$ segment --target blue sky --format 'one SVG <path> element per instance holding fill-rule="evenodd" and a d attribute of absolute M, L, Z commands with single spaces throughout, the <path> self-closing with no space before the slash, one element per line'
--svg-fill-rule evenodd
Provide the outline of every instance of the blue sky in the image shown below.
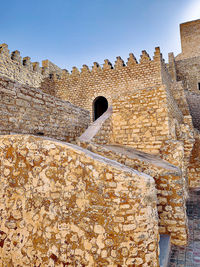
<path fill-rule="evenodd" d="M 73 65 L 79 68 L 84 64 L 92 66 L 94 61 L 102 64 L 107 57 L 113 64 L 117 56 L 121 56 L 125 62 L 128 56 L 131 52 L 139 59 L 142 50 L 146 50 L 152 58 L 155 46 L 160 46 L 162 52 L 167 62 L 167 53 L 172 51 L 177 55 L 180 51 L 179 24 L 186 21 L 200 18 L 200 0 L 110 0 L 11 0 L 1 1 L 0 32 L 0 42 L 8 44 L 10 51 L 20 50 L 22 57 L 30 56 L 32 62 L 48 59 L 62 68 L 68 69 L 70 72 Z"/>

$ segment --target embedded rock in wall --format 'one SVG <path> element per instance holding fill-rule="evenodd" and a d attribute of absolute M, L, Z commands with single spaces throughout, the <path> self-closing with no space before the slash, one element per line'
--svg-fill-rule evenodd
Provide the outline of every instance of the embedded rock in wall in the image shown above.
<path fill-rule="evenodd" d="M 105 158 L 71 144 L 66 144 L 32 136 L 9 135 L 0 137 L 0 163 L 1 167 L 0 196 L 0 239 L 0 262 L 2 266 L 28 266 L 32 265 L 51 266 L 69 265 L 74 266 L 109 266 L 130 265 L 149 267 L 158 267 L 158 235 L 157 200 L 154 180 L 149 176 L 124 166 L 114 161 Z"/>

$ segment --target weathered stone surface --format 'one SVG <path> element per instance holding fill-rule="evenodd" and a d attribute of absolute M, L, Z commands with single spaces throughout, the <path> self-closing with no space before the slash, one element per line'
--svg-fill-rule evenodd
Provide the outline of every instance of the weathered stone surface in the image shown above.
<path fill-rule="evenodd" d="M 142 263 L 146 266 L 158 267 L 158 232 L 155 183 L 151 177 L 120 164 L 73 145 L 54 141 L 39 137 L 14 135 L 0 137 L 0 164 L 1 168 L 0 205 L 0 263 L 4 266 L 11 264 L 15 266 L 26 266 L 35 265 L 48 266 L 54 263 L 56 267 L 65 264 L 73 266 L 77 265 L 94 266 L 113 266 L 122 265 L 126 262 Z M 116 185 L 116 187 L 111 186 L 106 176 L 107 173 L 112 174 L 112 180 Z M 134 218 L 132 222 L 127 218 L 131 216 Z M 115 218 L 123 218 L 123 222 Z M 145 202 L 148 197 L 151 201 Z M 152 250 L 148 251 L 151 244 Z M 4 171 L 9 169 L 10 173 Z M 145 254 L 149 255 L 148 259 Z"/>
<path fill-rule="evenodd" d="M 172 165 L 158 157 L 142 152 L 126 146 L 108 145 L 103 146 L 92 143 L 81 143 L 82 146 L 95 153 L 117 161 L 136 170 L 144 172 L 154 178 L 156 184 L 158 201 L 159 229 L 160 233 L 165 234 L 171 234 L 171 242 L 177 245 L 185 245 L 187 242 L 187 236 L 188 230 L 187 226 L 186 205 L 186 191 L 185 178 L 182 174 L 181 168 L 179 168 L 183 158 L 183 145 L 179 144 L 179 152 L 176 144 L 177 153 L 175 154 L 169 151 L 165 152 L 173 155 L 173 161 L 177 166 Z M 124 231 L 131 229 L 135 225 L 129 224 L 123 226 Z M 125 218 L 116 216 L 115 221 L 123 223 Z M 128 216 L 127 221 L 134 221 L 134 216 Z M 107 180 L 112 180 L 112 176 L 108 174 L 106 176 Z M 151 201 L 151 199 L 147 197 L 146 202 Z M 176 226 L 173 228 L 167 228 L 172 225 Z M 126 208 L 124 204 L 122 208 Z"/>

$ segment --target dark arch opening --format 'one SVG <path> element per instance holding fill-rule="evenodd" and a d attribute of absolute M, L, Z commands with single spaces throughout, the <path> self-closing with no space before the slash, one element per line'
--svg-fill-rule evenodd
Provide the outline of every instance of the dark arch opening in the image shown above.
<path fill-rule="evenodd" d="M 108 102 L 106 98 L 101 96 L 97 97 L 94 101 L 93 105 L 94 111 L 94 121 L 100 117 L 108 108 Z"/>
<path fill-rule="evenodd" d="M 37 132 L 36 134 L 40 136 L 44 136 L 44 133 L 42 132 Z"/>

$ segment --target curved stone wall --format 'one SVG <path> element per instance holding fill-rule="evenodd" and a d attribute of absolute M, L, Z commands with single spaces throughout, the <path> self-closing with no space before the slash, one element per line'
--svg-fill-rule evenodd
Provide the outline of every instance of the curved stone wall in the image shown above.
<path fill-rule="evenodd" d="M 156 204 L 157 200 L 154 180 L 149 176 L 124 166 L 114 161 L 105 158 L 71 144 L 63 143 L 32 136 L 13 135 L 0 137 L 0 172 L 1 176 L 0 185 L 0 265 L 5 266 L 62 266 L 131 266 L 158 267 L 158 218 Z"/>

